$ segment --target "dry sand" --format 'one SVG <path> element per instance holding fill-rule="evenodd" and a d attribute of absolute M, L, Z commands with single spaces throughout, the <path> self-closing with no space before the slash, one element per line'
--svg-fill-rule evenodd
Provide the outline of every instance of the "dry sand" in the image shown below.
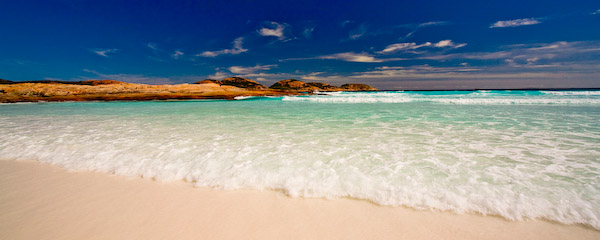
<path fill-rule="evenodd" d="M 600 231 L 588 227 L 573 225 L 569 226 L 545 221 L 510 222 L 498 217 L 424 211 L 378 206 L 368 202 L 349 199 L 334 200 L 291 198 L 277 192 L 267 191 L 237 190 L 232 191 L 195 188 L 184 182 L 163 183 L 139 178 L 134 179 L 91 172 L 68 172 L 60 168 L 32 161 L 0 160 L 0 239 L 600 239 Z"/>

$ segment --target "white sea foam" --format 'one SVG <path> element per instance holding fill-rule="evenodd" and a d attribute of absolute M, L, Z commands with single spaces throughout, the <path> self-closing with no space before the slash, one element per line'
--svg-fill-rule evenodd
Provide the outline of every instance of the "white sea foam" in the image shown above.
<path fill-rule="evenodd" d="M 248 99 L 254 97 L 252 96 L 237 96 L 233 98 L 236 100 L 243 100 Z"/>
<path fill-rule="evenodd" d="M 384 205 L 500 215 L 508 219 L 543 218 L 569 224 L 580 223 L 600 229 L 600 123 L 600 111 L 597 107 L 579 108 L 563 104 L 560 108 L 532 106 L 501 106 L 444 105 L 421 102 L 402 104 L 345 105 L 309 102 L 259 101 L 72 103 L 9 105 L 0 105 L 0 158 L 35 159 L 73 170 L 90 170 L 129 176 L 141 176 L 162 181 L 185 180 L 197 186 L 231 189 L 247 188 L 260 189 L 279 189 L 292 196 L 335 198 L 348 197 L 368 200 Z M 333 96 L 344 96 L 348 93 L 334 93 Z"/>
<path fill-rule="evenodd" d="M 553 95 L 569 96 L 570 95 L 581 96 L 579 95 L 588 96 L 600 96 L 600 91 L 540 91 L 541 93 Z"/>
<path fill-rule="evenodd" d="M 358 93 L 348 93 L 340 92 L 327 95 L 311 96 L 287 96 L 282 99 L 285 101 L 299 101 L 329 103 L 396 103 L 419 102 L 430 102 L 446 104 L 459 104 L 472 105 L 476 104 L 487 105 L 538 105 L 542 104 L 546 105 L 553 104 L 566 105 L 566 104 L 589 105 L 600 105 L 600 91 L 595 91 L 579 92 L 575 91 L 565 92 L 541 91 L 535 93 L 544 93 L 539 95 L 517 94 L 509 94 L 506 91 L 501 93 L 490 91 L 475 91 L 473 92 L 460 92 L 452 94 L 446 94 L 438 95 L 434 93 L 424 92 L 380 92 Z"/>

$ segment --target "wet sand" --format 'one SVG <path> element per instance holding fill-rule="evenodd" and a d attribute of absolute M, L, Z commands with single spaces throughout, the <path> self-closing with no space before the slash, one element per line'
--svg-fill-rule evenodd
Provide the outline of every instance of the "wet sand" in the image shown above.
<path fill-rule="evenodd" d="M 139 178 L 129 178 L 92 172 L 69 172 L 57 167 L 33 161 L 0 160 L 0 239 L 600 239 L 600 231 L 580 225 L 565 225 L 541 220 L 514 222 L 505 220 L 500 217 L 413 210 L 408 208 L 379 206 L 369 202 L 350 199 L 315 199 L 291 198 L 279 192 L 246 190 L 224 190 L 193 188 L 190 184 L 182 182 L 163 183 Z"/>

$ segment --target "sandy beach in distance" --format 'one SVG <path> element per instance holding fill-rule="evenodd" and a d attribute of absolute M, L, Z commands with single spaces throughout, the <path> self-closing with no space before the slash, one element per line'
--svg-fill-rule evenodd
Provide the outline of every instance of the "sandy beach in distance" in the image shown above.
<path fill-rule="evenodd" d="M 57 167 L 32 161 L 0 160 L 0 239 L 600 239 L 600 231 L 580 225 L 563 225 L 542 220 L 511 222 L 498 217 L 413 210 L 408 208 L 379 206 L 366 201 L 347 199 L 326 200 L 322 199 L 289 198 L 281 192 L 244 190 L 217 190 L 194 188 L 185 182 L 172 182 L 166 183 L 136 178 L 128 178 L 92 172 L 69 172 Z"/>

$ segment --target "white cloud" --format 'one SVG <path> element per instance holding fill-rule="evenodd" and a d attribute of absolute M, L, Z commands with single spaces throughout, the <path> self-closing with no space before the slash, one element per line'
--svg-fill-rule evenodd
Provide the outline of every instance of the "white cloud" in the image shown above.
<path fill-rule="evenodd" d="M 267 25 L 269 25 L 269 27 L 264 27 L 258 30 L 258 33 L 262 36 L 271 36 L 276 37 L 280 40 L 284 40 L 285 38 L 284 32 L 285 28 L 285 26 L 286 25 L 275 22 L 271 22 Z"/>
<path fill-rule="evenodd" d="M 299 76 L 300 79 L 306 81 L 315 81 L 324 82 L 330 84 L 338 84 L 343 83 L 344 79 L 347 77 L 336 75 L 323 76 L 324 72 L 313 72 L 303 76 Z"/>
<path fill-rule="evenodd" d="M 350 31 L 349 34 L 349 39 L 350 39 L 354 40 L 359 38 L 366 34 L 367 30 L 367 26 L 364 24 L 360 24 L 357 28 Z"/>
<path fill-rule="evenodd" d="M 592 14 L 596 15 L 594 14 L 600 14 L 600 9 L 599 9 L 591 13 Z"/>
<path fill-rule="evenodd" d="M 118 51 L 118 49 L 93 49 L 92 52 L 100 56 L 106 57 L 110 57 L 108 55 L 109 53 L 113 53 Z"/>
<path fill-rule="evenodd" d="M 447 47 L 454 48 L 458 48 L 463 47 L 467 45 L 466 43 L 458 44 L 455 43 L 451 40 L 443 40 L 439 42 L 434 44 L 433 46 L 435 47 L 442 48 Z"/>
<path fill-rule="evenodd" d="M 178 59 L 185 54 L 183 53 L 185 52 L 183 52 L 179 50 L 175 50 L 173 54 L 170 56 L 174 59 Z"/>
<path fill-rule="evenodd" d="M 424 80 L 463 79 L 470 79 L 474 80 L 487 79 L 495 79 L 518 78 L 538 76 L 544 76 L 548 75 L 544 73 L 518 72 L 507 72 L 500 69 L 489 68 L 485 69 L 458 67 L 434 67 L 426 65 L 420 65 L 418 66 L 396 67 L 380 67 L 373 71 L 357 72 L 347 77 L 349 78 L 356 79 L 376 79 L 383 80 L 387 79 L 392 80 L 415 80 L 419 79 Z"/>
<path fill-rule="evenodd" d="M 448 22 L 444 21 L 432 21 L 428 22 L 422 23 L 418 25 L 419 28 L 424 27 L 440 25 L 445 25 L 449 24 Z"/>
<path fill-rule="evenodd" d="M 244 38 L 242 37 L 238 37 L 240 38 L 236 38 L 233 42 L 233 48 L 229 49 L 225 49 L 217 51 L 206 51 L 196 55 L 196 56 L 209 57 L 215 57 L 220 55 L 229 54 L 234 55 L 249 51 L 248 50 L 248 49 L 243 48 L 242 46 Z"/>
<path fill-rule="evenodd" d="M 430 46 L 433 44 L 429 42 L 425 42 L 427 43 L 417 45 L 416 43 L 398 43 L 389 45 L 384 49 L 383 50 L 378 52 L 383 54 L 387 53 L 391 53 L 400 51 L 417 49 L 423 47 Z"/>
<path fill-rule="evenodd" d="M 434 55 L 427 55 L 417 58 L 420 59 L 441 60 L 456 59 L 473 59 L 478 60 L 511 59 L 512 61 L 526 63 L 538 62 L 539 60 L 568 61 L 573 61 L 577 59 L 596 60 L 600 50 L 600 41 L 589 41 L 571 42 L 559 41 L 561 42 L 528 44 L 520 44 L 503 46 L 501 51 L 489 52 L 476 52 Z M 525 61 L 528 59 L 538 59 L 535 61 Z"/>
<path fill-rule="evenodd" d="M 446 25 L 450 24 L 449 22 L 445 21 L 432 21 L 428 22 L 422 23 L 416 25 L 414 24 L 401 25 L 400 27 L 405 27 L 412 28 L 414 29 L 403 37 L 399 38 L 402 40 L 406 39 L 410 37 L 418 31 L 419 29 L 427 27 L 434 26 Z"/>
<path fill-rule="evenodd" d="M 262 71 L 269 70 L 274 67 L 277 67 L 277 65 L 257 65 L 253 67 L 251 67 L 233 66 L 228 68 L 229 71 L 235 74 L 250 74 L 258 71 Z"/>
<path fill-rule="evenodd" d="M 385 61 L 381 59 L 376 59 L 376 58 L 366 53 L 364 53 L 344 52 L 346 53 L 340 53 L 322 56 L 318 58 L 325 59 L 334 59 L 352 62 L 381 62 Z"/>
<path fill-rule="evenodd" d="M 566 47 L 570 47 L 568 46 L 573 45 L 568 42 L 564 41 L 559 41 L 561 42 L 557 42 L 549 44 L 543 44 L 539 46 L 535 46 L 530 48 L 527 49 L 529 50 L 539 50 L 556 49 Z M 521 46 L 527 46 L 525 45 L 518 45 Z"/>
<path fill-rule="evenodd" d="M 541 23 L 540 21 L 534 18 L 522 18 L 524 19 L 519 19 L 503 21 L 498 21 L 491 25 L 490 24 L 490 28 L 495 28 L 514 27 L 528 25 L 533 25 Z"/>
<path fill-rule="evenodd" d="M 407 60 L 406 58 L 377 58 L 370 54 L 363 52 L 359 53 L 351 52 L 340 53 L 313 57 L 301 58 L 294 58 L 280 59 L 279 62 L 292 61 L 304 60 L 325 59 L 329 59 L 346 61 L 351 62 L 375 63 L 380 62 L 388 62 L 392 61 Z"/>
<path fill-rule="evenodd" d="M 228 77 L 228 74 L 224 72 L 216 70 L 218 71 L 215 74 L 211 75 L 208 76 L 209 79 L 221 80 Z"/>
<path fill-rule="evenodd" d="M 376 53 L 384 54 L 393 53 L 395 53 L 393 52 L 412 50 L 425 47 L 448 48 L 458 48 L 463 47 L 467 45 L 466 43 L 458 44 L 455 43 L 451 40 L 443 40 L 441 41 L 436 43 L 426 42 L 422 44 L 417 44 L 413 42 L 409 43 L 398 43 L 389 45 L 384 49 Z"/>

